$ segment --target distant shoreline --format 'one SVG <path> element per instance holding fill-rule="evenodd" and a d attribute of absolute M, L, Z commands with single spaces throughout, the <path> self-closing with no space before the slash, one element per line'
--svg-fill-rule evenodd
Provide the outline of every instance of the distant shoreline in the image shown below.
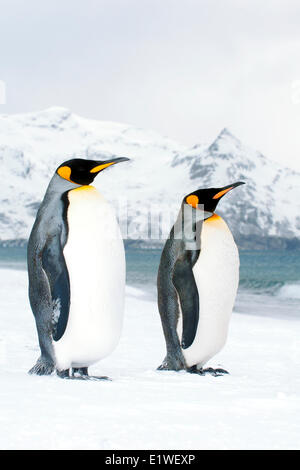
<path fill-rule="evenodd" d="M 252 250 L 256 251 L 273 250 L 300 250 L 300 239 L 295 237 L 291 238 L 275 237 L 261 237 L 257 235 L 245 236 L 235 237 L 235 240 L 240 250 Z M 160 250 L 163 246 L 166 240 L 146 240 L 141 239 L 137 240 L 124 240 L 125 249 L 150 250 L 156 249 Z M 0 248 L 15 248 L 19 247 L 22 248 L 27 246 L 27 239 L 13 239 L 9 240 L 0 240 Z"/>

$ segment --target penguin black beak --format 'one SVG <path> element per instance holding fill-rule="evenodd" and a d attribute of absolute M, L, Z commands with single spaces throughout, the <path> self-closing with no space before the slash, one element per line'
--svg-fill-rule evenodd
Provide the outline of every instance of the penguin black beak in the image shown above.
<path fill-rule="evenodd" d="M 243 182 L 237 182 L 230 185 L 228 185 L 222 188 L 218 188 L 217 192 L 213 197 L 212 199 L 219 199 L 225 195 L 227 193 L 233 189 L 241 185 L 246 184 Z"/>
<path fill-rule="evenodd" d="M 119 163 L 125 161 L 129 161 L 130 159 L 126 157 L 118 157 L 120 158 L 116 158 L 104 161 L 99 161 L 95 162 L 96 164 L 96 166 L 90 170 L 90 173 L 98 173 L 105 169 L 106 168 L 114 164 Z"/>

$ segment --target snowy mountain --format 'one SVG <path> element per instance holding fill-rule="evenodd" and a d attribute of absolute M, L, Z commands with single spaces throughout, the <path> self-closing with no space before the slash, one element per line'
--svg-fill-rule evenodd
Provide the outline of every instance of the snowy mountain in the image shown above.
<path fill-rule="evenodd" d="M 131 158 L 131 163 L 123 163 L 107 169 L 95 179 L 95 185 L 115 207 L 122 223 L 123 236 L 131 238 L 157 239 L 160 231 L 156 222 L 160 220 L 163 234 L 167 233 L 177 214 L 183 195 L 201 187 L 222 186 L 241 180 L 247 184 L 226 196 L 219 204 L 218 210 L 232 228 L 238 241 L 245 246 L 249 244 L 261 247 L 267 239 L 275 246 L 294 242 L 295 237 L 300 237 L 300 173 L 283 168 L 269 160 L 261 154 L 246 147 L 225 128 L 211 145 L 196 145 L 190 149 L 154 132 L 123 124 L 84 119 L 63 108 L 54 107 L 35 113 L 0 116 L 0 156 L 2 179 L 0 190 L 1 211 L 0 216 L 0 239 L 2 243 L 27 239 L 38 207 L 49 181 L 58 165 L 64 161 L 73 158 L 105 159 L 111 156 L 125 156 Z M 149 227 L 149 219 L 153 221 L 151 234 Z M 127 216 L 129 223 L 126 227 L 124 222 Z"/>
<path fill-rule="evenodd" d="M 185 155 L 174 158 L 173 165 L 178 166 L 186 164 L 191 185 L 197 185 L 206 187 L 222 185 L 237 181 L 245 181 L 246 185 L 224 197 L 217 210 L 223 214 L 233 230 L 238 240 L 252 239 L 251 245 L 255 241 L 258 247 L 263 243 L 262 238 L 271 240 L 271 246 L 278 247 L 278 239 L 292 240 L 300 235 L 300 173 L 287 168 L 282 167 L 268 159 L 259 152 L 245 146 L 225 128 L 211 145 L 199 149 L 195 147 Z"/>

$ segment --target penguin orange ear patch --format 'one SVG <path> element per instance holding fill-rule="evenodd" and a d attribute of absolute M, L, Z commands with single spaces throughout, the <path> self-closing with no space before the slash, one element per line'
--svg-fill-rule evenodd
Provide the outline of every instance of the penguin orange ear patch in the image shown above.
<path fill-rule="evenodd" d="M 67 166 L 62 166 L 64 167 L 60 167 L 57 171 L 58 175 L 67 180 L 71 182 L 72 182 L 70 178 L 71 174 L 71 168 Z"/>
<path fill-rule="evenodd" d="M 191 195 L 186 198 L 186 202 L 194 208 L 196 209 L 199 202 L 199 198 L 195 195 Z"/>
<path fill-rule="evenodd" d="M 226 189 L 219 192 L 213 196 L 213 199 L 218 199 L 224 195 L 225 194 L 232 189 L 234 188 L 232 187 L 230 187 Z"/>

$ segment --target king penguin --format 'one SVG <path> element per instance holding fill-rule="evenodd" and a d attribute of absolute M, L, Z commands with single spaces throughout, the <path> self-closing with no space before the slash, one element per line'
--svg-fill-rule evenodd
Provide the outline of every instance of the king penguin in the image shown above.
<path fill-rule="evenodd" d="M 244 183 L 239 182 L 220 188 L 200 189 L 184 197 L 178 216 L 162 251 L 157 280 L 158 294 L 158 306 L 166 343 L 167 355 L 158 370 L 184 370 L 201 375 L 208 373 L 217 376 L 228 372 L 223 369 L 203 368 L 207 361 L 222 349 L 226 341 L 231 313 L 233 308 L 239 281 L 239 257 L 238 250 L 230 230 L 225 221 L 214 212 L 218 203 L 225 194 Z"/>
<path fill-rule="evenodd" d="M 40 375 L 49 375 L 55 370 L 60 378 L 89 378 L 88 367 L 110 354 L 117 344 L 120 336 L 123 317 L 125 278 L 125 261 L 123 241 L 113 209 L 100 193 L 91 184 L 96 176 L 106 168 L 129 159 L 125 158 L 115 158 L 104 161 L 97 161 L 81 159 L 68 160 L 58 167 L 50 182 L 37 214 L 29 239 L 27 254 L 29 282 L 29 300 L 35 318 L 41 354 L 40 358 L 29 373 Z"/>

